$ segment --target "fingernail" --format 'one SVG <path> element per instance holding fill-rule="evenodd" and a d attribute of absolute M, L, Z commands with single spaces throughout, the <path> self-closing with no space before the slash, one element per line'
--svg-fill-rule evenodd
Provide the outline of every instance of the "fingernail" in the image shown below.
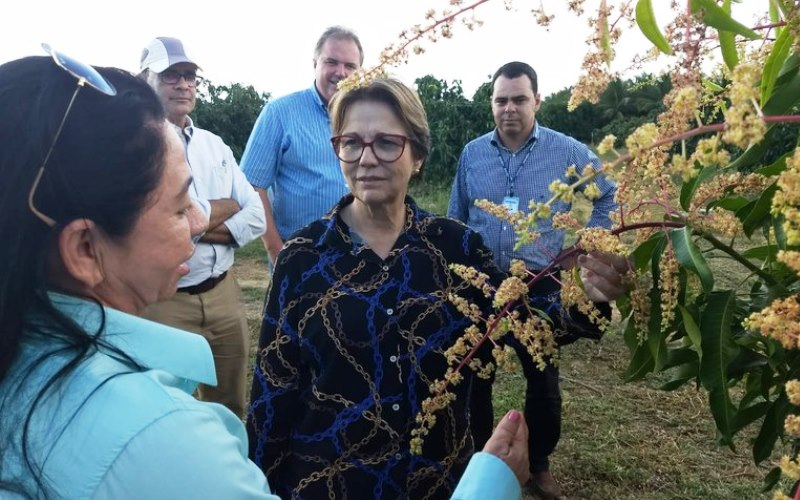
<path fill-rule="evenodd" d="M 511 410 L 508 414 L 508 419 L 512 422 L 517 422 L 519 421 L 521 416 L 519 412 L 515 410 Z"/>

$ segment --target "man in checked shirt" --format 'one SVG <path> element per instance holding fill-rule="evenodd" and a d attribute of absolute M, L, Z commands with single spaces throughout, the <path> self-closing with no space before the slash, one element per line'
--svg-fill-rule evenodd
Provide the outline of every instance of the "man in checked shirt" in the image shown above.
<path fill-rule="evenodd" d="M 537 75 L 530 65 L 520 62 L 510 62 L 498 69 L 492 80 L 492 110 L 496 129 L 468 143 L 462 152 L 452 190 L 447 216 L 460 220 L 482 235 L 485 244 L 493 251 L 496 263 L 507 272 L 512 259 L 522 259 L 533 272 L 541 270 L 561 252 L 564 241 L 564 231 L 553 229 L 551 220 L 539 221 L 540 239 L 514 251 L 515 235 L 511 225 L 474 206 L 474 202 L 480 198 L 504 205 L 511 211 L 527 210 L 530 202 L 543 203 L 552 196 L 547 187 L 556 179 L 570 184 L 566 171 L 573 164 L 581 173 L 587 164 L 600 168 L 599 159 L 583 144 L 572 138 L 537 124 L 535 116 L 541 101 L 538 92 Z M 528 354 L 515 345 L 527 380 L 525 417 L 530 429 L 529 442 L 531 473 L 530 489 L 542 499 L 562 498 L 561 488 L 549 470 L 549 457 L 559 440 L 561 427 L 561 403 L 558 368 L 549 364 L 544 371 L 538 370 Z M 476 449 L 480 448 L 492 432 L 491 380 L 472 390 L 471 419 Z M 609 211 L 616 209 L 614 200 L 615 184 L 601 176 L 594 179 L 601 194 L 594 202 L 594 208 L 588 226 L 610 227 Z M 537 294 L 557 294 L 559 287 L 555 280 L 542 280 L 533 292 Z M 560 200 L 551 206 L 553 214 L 570 210 L 570 204 Z M 606 302 L 598 306 L 606 314 L 610 314 L 610 308 Z M 566 336 L 572 340 L 582 335 L 573 331 Z"/>

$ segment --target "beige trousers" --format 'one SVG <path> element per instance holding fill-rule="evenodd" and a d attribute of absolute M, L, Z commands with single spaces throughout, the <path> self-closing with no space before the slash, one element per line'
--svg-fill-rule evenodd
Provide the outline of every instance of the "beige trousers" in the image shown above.
<path fill-rule="evenodd" d="M 201 384 L 198 388 L 198 398 L 204 401 L 216 402 L 224 405 L 242 419 L 246 413 L 246 379 L 249 344 L 249 332 L 240 289 L 234 278 L 229 273 L 216 287 L 207 292 L 195 295 L 178 292 L 172 299 L 154 304 L 146 308 L 142 315 L 147 319 L 202 335 L 209 343 L 213 354 L 217 378 L 217 387 Z"/>

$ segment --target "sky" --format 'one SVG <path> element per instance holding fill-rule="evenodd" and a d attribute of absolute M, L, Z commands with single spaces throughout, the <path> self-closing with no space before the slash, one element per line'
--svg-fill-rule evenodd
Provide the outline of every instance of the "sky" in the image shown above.
<path fill-rule="evenodd" d="M 40 46 L 43 41 L 72 57 L 92 65 L 115 66 L 136 72 L 142 49 L 154 36 L 179 37 L 202 68 L 202 74 L 214 84 L 244 83 L 277 97 L 313 84 L 313 50 L 317 39 L 326 27 L 339 24 L 352 29 L 360 36 L 365 53 L 365 67 L 376 64 L 380 50 L 396 40 L 401 31 L 423 22 L 428 8 L 439 12 L 448 7 L 448 0 L 287 0 L 232 0 L 193 2 L 167 2 L 163 0 L 141 0 L 122 2 L 115 0 L 21 0 L 6 3 L 0 25 L 0 63 L 25 56 L 43 54 Z M 493 0 L 477 8 L 474 16 L 485 23 L 473 31 L 456 23 L 453 39 L 422 43 L 427 53 L 411 56 L 408 63 L 389 70 L 408 84 L 427 73 L 449 82 L 460 80 L 468 98 L 500 65 L 516 59 L 531 64 L 538 73 L 540 94 L 545 97 L 577 82 L 590 26 L 564 10 L 565 0 L 514 0 L 510 12 L 504 8 L 505 0 Z M 625 70 L 633 55 L 643 52 L 649 45 L 637 28 L 627 30 L 619 45 L 614 70 Z M 556 18 L 548 31 L 537 25 L 530 10 L 541 2 Z M 656 18 L 662 26 L 668 19 L 666 10 L 667 0 L 655 0 Z M 734 14 L 742 21 L 754 19 L 746 6 L 734 5 Z M 663 70 L 665 63 L 645 67 L 653 73 Z M 586 0 L 587 12 L 600 1 Z M 764 3 L 746 0 L 745 4 Z"/>

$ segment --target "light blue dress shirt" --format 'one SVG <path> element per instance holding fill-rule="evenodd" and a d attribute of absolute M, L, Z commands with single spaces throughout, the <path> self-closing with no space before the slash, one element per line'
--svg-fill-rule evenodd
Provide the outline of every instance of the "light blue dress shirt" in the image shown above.
<path fill-rule="evenodd" d="M 264 475 L 247 457 L 247 438 L 242 422 L 222 405 L 196 401 L 191 394 L 198 382 L 216 384 L 213 360 L 208 343 L 200 336 L 154 323 L 106 307 L 103 338 L 136 360 L 141 370 L 105 350 L 90 354 L 60 383 L 39 400 L 28 429 L 28 455 L 50 489 L 48 498 L 83 499 L 278 499 L 271 495 Z M 0 386 L 0 444 L 0 482 L 15 482 L 39 499 L 36 483 L 23 460 L 20 445 L 23 425 L 34 397 L 72 356 L 63 352 L 64 344 L 52 335 L 40 336 L 27 332 L 20 354 Z M 58 308 L 88 332 L 96 333 L 103 321 L 99 305 L 64 295 L 50 294 Z M 0 489 L 0 498 L 20 498 L 13 493 Z"/>
<path fill-rule="evenodd" d="M 320 218 L 332 208 L 349 190 L 330 142 L 331 133 L 330 122 L 326 107 L 316 89 L 314 85 L 311 88 L 284 96 L 266 104 L 257 120 L 242 157 L 241 166 L 250 183 L 259 188 L 269 189 L 276 229 L 283 240 L 299 229 Z"/>
<path fill-rule="evenodd" d="M 198 383 L 216 384 L 211 350 L 203 337 L 107 308 L 74 297 L 50 293 L 55 306 L 92 335 L 103 325 L 102 339 L 133 358 L 140 369 L 105 348 L 90 354 L 64 379 L 40 399 L 28 426 L 28 455 L 35 469 L 40 471 L 48 498 L 136 500 L 212 499 L 237 500 L 281 500 L 270 492 L 262 471 L 247 458 L 247 436 L 242 422 L 223 405 L 197 401 L 191 395 Z M 0 386 L 0 499 L 38 498 L 43 495 L 23 458 L 21 447 L 23 426 L 34 399 L 50 378 L 70 360 L 74 351 L 63 352 L 65 345 L 51 326 L 46 336 L 27 332 L 19 354 Z M 453 496 L 454 500 L 519 499 L 521 490 L 513 472 L 498 458 L 485 452 L 475 454 Z"/>
<path fill-rule="evenodd" d="M 464 222 L 483 237 L 484 243 L 492 250 L 495 260 L 503 270 L 508 270 L 512 259 L 522 259 L 529 269 L 542 269 L 561 252 L 564 241 L 564 232 L 553 228 L 551 219 L 539 221 L 540 238 L 514 252 L 516 238 L 511 225 L 475 206 L 474 201 L 484 198 L 501 205 L 505 197 L 517 197 L 519 209 L 528 213 L 529 202 L 543 203 L 552 196 L 548 189 L 551 182 L 557 180 L 570 184 L 576 180 L 566 178 L 566 170 L 573 164 L 580 173 L 588 163 L 600 169 L 599 159 L 582 143 L 557 131 L 541 126 L 537 123 L 526 143 L 518 151 L 511 151 L 502 144 L 495 130 L 469 142 L 461 153 L 448 207 L 448 216 Z M 610 227 L 609 212 L 617 208 L 614 196 L 616 185 L 601 174 L 595 180 L 601 194 L 594 204 L 588 227 Z M 551 205 L 553 214 L 570 210 L 571 205 L 560 200 Z"/>

